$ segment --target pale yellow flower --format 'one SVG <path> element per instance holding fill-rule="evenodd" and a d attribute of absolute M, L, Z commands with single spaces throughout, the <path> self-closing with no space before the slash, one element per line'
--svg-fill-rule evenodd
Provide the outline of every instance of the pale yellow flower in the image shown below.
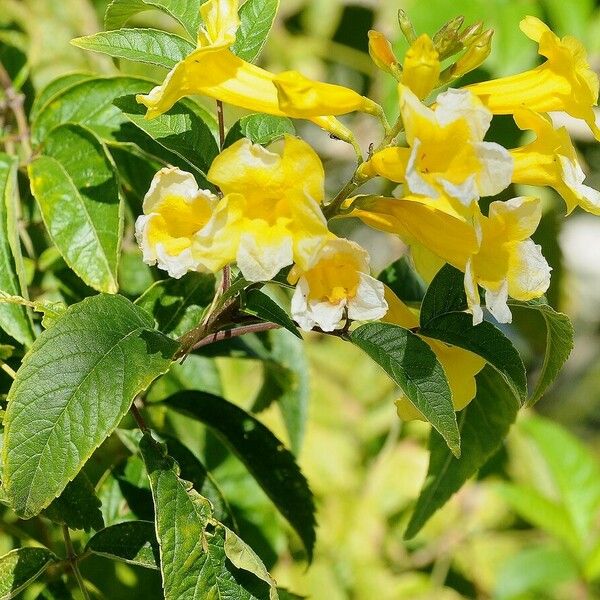
<path fill-rule="evenodd" d="M 236 261 L 244 277 L 250 281 L 265 281 L 274 277 L 283 267 L 296 263 L 303 269 L 308 269 L 313 257 L 325 243 L 329 235 L 325 219 L 320 208 L 324 195 L 324 173 L 320 159 L 308 144 L 290 135 L 284 137 L 282 154 L 277 154 L 243 138 L 222 152 L 214 161 L 206 177 L 223 191 L 222 209 L 227 215 L 227 224 L 217 239 L 227 263 Z"/>
<path fill-rule="evenodd" d="M 144 262 L 167 271 L 171 277 L 179 278 L 189 271 L 218 270 L 222 265 L 219 260 L 215 260 L 213 243 L 218 232 L 223 223 L 222 214 L 217 209 L 219 198 L 209 191 L 199 189 L 193 176 L 176 168 L 164 168 L 155 175 L 143 202 L 143 214 L 136 220 L 136 236 L 143 253 Z"/>
<path fill-rule="evenodd" d="M 595 215 L 600 215 L 600 192 L 584 184 L 585 176 L 577 158 L 577 153 L 565 127 L 554 127 L 549 117 L 527 110 L 515 112 L 515 120 L 520 129 L 533 131 L 537 138 L 529 144 L 511 151 L 515 165 L 512 182 L 523 184 L 553 187 L 564 199 L 569 213 L 577 206 Z"/>
<path fill-rule="evenodd" d="M 597 104 L 599 85 L 598 77 L 588 64 L 587 56 L 584 46 L 572 36 L 558 37 L 541 21 L 535 17 L 527 16 L 520 24 L 521 30 L 531 39 L 539 43 L 539 53 L 547 59 L 544 63 L 533 69 L 519 74 L 475 84 L 467 87 L 472 93 L 476 94 L 493 114 L 511 114 L 522 108 L 527 108 L 540 113 L 555 111 L 563 111 L 574 117 L 585 120 L 596 137 L 600 139 L 600 130 L 597 125 L 593 107 Z"/>
<path fill-rule="evenodd" d="M 314 257 L 306 270 L 300 268 L 296 265 L 289 274 L 288 280 L 296 286 L 292 299 L 291 307 L 292 317 L 304 331 L 310 331 L 316 326 L 328 332 L 338 328 L 343 317 L 358 321 L 377 320 L 384 316 L 387 310 L 387 304 L 384 298 L 384 285 L 369 274 L 369 257 L 367 252 L 357 244 L 346 239 L 332 236 Z"/>

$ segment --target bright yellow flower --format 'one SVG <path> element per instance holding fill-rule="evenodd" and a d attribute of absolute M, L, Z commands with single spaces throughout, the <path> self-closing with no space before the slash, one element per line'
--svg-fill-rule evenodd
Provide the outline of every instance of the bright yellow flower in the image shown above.
<path fill-rule="evenodd" d="M 455 410 L 462 410 L 476 396 L 476 385 L 475 376 L 485 367 L 485 360 L 471 352 L 424 336 L 420 336 L 430 347 L 436 355 L 444 370 L 452 393 L 452 400 Z M 399 325 L 409 330 L 419 326 L 418 313 L 408 308 L 390 289 L 385 288 L 385 298 L 389 307 L 383 321 Z M 396 402 L 398 416 L 403 420 L 425 419 L 421 412 L 414 406 L 406 396 L 402 395 Z"/>
<path fill-rule="evenodd" d="M 401 82 L 407 87 L 420 99 L 426 98 L 437 85 L 439 78 L 441 69 L 439 55 L 430 37 L 426 34 L 421 34 L 411 45 L 406 53 L 403 63 Z"/>
<path fill-rule="evenodd" d="M 436 110 L 425 107 L 408 88 L 400 86 L 400 112 L 405 125 L 406 139 L 410 148 L 391 147 L 378 152 L 360 169 L 365 176 L 377 174 L 399 183 L 405 183 L 407 192 L 435 199 L 444 196 L 454 197 L 463 207 L 470 207 L 479 197 L 495 195 L 510 185 L 513 166 L 510 154 L 499 144 L 482 141 L 491 121 L 491 114 L 475 96 L 463 90 L 450 90 L 438 96 Z"/>
<path fill-rule="evenodd" d="M 394 53 L 393 48 L 391 44 L 383 33 L 373 30 L 368 31 L 369 47 L 369 53 L 376 66 L 381 69 L 395 75 L 400 73 L 398 66 L 398 60 Z"/>
<path fill-rule="evenodd" d="M 559 38 L 539 19 L 530 16 L 521 21 L 520 27 L 526 36 L 539 43 L 539 53 L 548 60 L 532 70 L 515 75 L 471 85 L 466 88 L 481 98 L 484 104 L 495 114 L 510 114 L 524 107 L 537 112 L 563 111 L 574 117 L 584 119 L 598 140 L 600 135 L 593 108 L 597 103 L 599 86 L 598 77 L 589 66 L 585 49 L 579 41 L 570 36 Z"/>
<path fill-rule="evenodd" d="M 179 278 L 189 271 L 217 270 L 223 265 L 214 259 L 214 242 L 222 223 L 222 214 L 217 210 L 218 198 L 209 191 L 199 189 L 193 176 L 176 168 L 164 168 L 155 175 L 143 203 L 143 215 L 136 220 L 136 236 L 143 253 L 144 262 L 167 271 L 171 277 Z"/>
<path fill-rule="evenodd" d="M 515 164 L 512 182 L 532 185 L 551 186 L 564 198 L 569 214 L 577 205 L 594 215 L 600 215 L 600 192 L 584 184 L 585 175 L 577 159 L 577 154 L 565 127 L 554 128 L 551 118 L 526 110 L 515 113 L 515 119 L 520 129 L 533 131 L 537 138 L 529 144 L 511 151 Z"/>
<path fill-rule="evenodd" d="M 295 262 L 303 269 L 308 269 L 314 256 L 324 244 L 329 236 L 325 219 L 320 208 L 324 195 L 324 173 L 320 159 L 308 144 L 292 136 L 285 136 L 281 155 L 270 151 L 245 139 L 240 140 L 222 152 L 213 162 L 206 178 L 223 191 L 222 209 L 227 215 L 227 223 L 216 240 L 226 262 L 236 261 L 244 277 L 250 281 L 265 281 L 274 277 L 282 268 Z"/>
<path fill-rule="evenodd" d="M 341 110 L 330 112 L 335 100 L 344 99 L 344 107 L 349 110 L 361 110 L 365 107 L 380 111 L 376 104 L 353 91 L 339 86 L 330 86 L 314 82 L 314 90 L 304 82 L 311 93 L 310 111 L 305 104 L 299 107 L 287 106 L 289 113 L 281 107 L 278 89 L 275 84 L 275 75 L 237 57 L 231 50 L 239 24 L 237 0 L 208 0 L 200 8 L 205 26 L 198 36 L 199 47 L 171 70 L 162 84 L 152 89 L 148 95 L 137 95 L 137 100 L 148 108 L 146 117 L 151 119 L 167 111 L 181 98 L 192 95 L 202 95 L 253 111 L 279 116 L 291 115 L 309 119 L 324 129 L 347 141 L 353 139 L 352 133 L 331 115 L 342 114 Z M 293 77 L 288 73 L 284 78 Z"/>
<path fill-rule="evenodd" d="M 357 244 L 346 239 L 332 236 L 314 257 L 306 271 L 296 265 L 289 274 L 288 281 L 296 285 L 291 304 L 292 316 L 303 330 L 310 331 L 316 324 L 324 331 L 332 331 L 337 328 L 345 314 L 349 319 L 363 321 L 380 319 L 387 312 L 387 304 L 384 298 L 384 285 L 369 275 L 369 257 L 366 251 Z"/>
<path fill-rule="evenodd" d="M 511 323 L 512 317 L 507 301 L 509 296 L 518 300 L 530 300 L 542 296 L 548 289 L 550 282 L 550 268 L 541 252 L 541 247 L 533 242 L 530 237 L 535 231 L 541 219 L 541 203 L 538 198 L 528 197 L 518 197 L 505 202 L 495 201 L 490 204 L 488 216 L 480 215 L 479 220 L 481 242 L 478 252 L 464 265 L 465 277 L 465 289 L 475 325 L 483 319 L 477 285 L 481 286 L 486 292 L 486 306 L 499 323 Z"/>

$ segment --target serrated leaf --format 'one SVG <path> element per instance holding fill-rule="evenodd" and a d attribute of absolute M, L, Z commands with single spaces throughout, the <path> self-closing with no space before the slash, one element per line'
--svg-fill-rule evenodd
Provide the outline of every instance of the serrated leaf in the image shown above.
<path fill-rule="evenodd" d="M 155 531 L 154 523 L 146 521 L 131 521 L 110 526 L 98 532 L 91 537 L 86 546 L 86 550 L 98 555 L 142 567 L 156 570 L 160 570 L 160 553 Z"/>
<path fill-rule="evenodd" d="M 523 403 L 527 397 L 527 384 L 525 368 L 522 359 L 513 344 L 497 327 L 486 321 L 473 327 L 472 316 L 463 312 L 468 306 L 463 284 L 463 273 L 447 264 L 440 270 L 431 283 L 423 300 L 420 315 L 420 333 L 424 335 L 470 351 L 480 356 L 498 370 Z"/>
<path fill-rule="evenodd" d="M 574 345 L 574 331 L 571 322 L 567 316 L 562 313 L 557 312 L 547 304 L 538 301 L 520 302 L 510 300 L 509 306 L 537 311 L 543 317 L 546 327 L 546 350 L 541 370 L 535 388 L 527 402 L 528 407 L 537 403 L 552 384 L 558 375 L 561 369 L 569 357 Z"/>
<path fill-rule="evenodd" d="M 176 343 L 153 329 L 153 320 L 146 312 L 120 296 L 98 295 L 71 306 L 62 318 L 50 329 L 41 334 L 24 360 L 9 393 L 9 405 L 5 419 L 5 440 L 3 449 L 4 485 L 12 506 L 21 517 L 29 518 L 37 514 L 65 489 L 97 447 L 112 433 L 128 410 L 134 397 L 148 386 L 152 380 L 166 371 L 177 348 Z"/>
<path fill-rule="evenodd" d="M 93 78 L 91 75 L 83 73 L 69 73 L 53 80 L 41 90 L 34 100 L 31 112 L 29 117 L 31 123 L 35 120 L 43 107 L 55 97 L 74 85 Z"/>
<path fill-rule="evenodd" d="M 172 152 L 205 175 L 210 167 L 212 162 L 219 152 L 218 146 L 209 126 L 200 116 L 198 112 L 193 111 L 183 103 L 178 103 L 168 111 L 150 121 L 145 118 L 146 109 L 135 101 L 134 96 L 125 96 L 115 100 L 115 104 L 131 122 L 163 147 Z"/>
<path fill-rule="evenodd" d="M 187 391 L 173 395 L 164 402 L 171 408 L 199 420 L 215 430 L 241 460 L 281 513 L 289 522 L 299 535 L 305 547 L 309 559 L 311 559 L 315 538 L 314 502 L 310 489 L 293 456 L 268 428 L 242 409 L 217 396 L 195 391 Z"/>
<path fill-rule="evenodd" d="M 117 179 L 114 166 L 103 145 L 92 132 L 74 124 L 65 124 L 54 129 L 46 138 L 44 149 L 45 155 L 34 160 L 29 167 L 32 192 L 39 206 L 46 228 L 68 266 L 87 284 L 98 291 L 113 293 L 118 290 L 117 273 L 123 218 Z"/>
<path fill-rule="evenodd" d="M 17 176 L 18 160 L 0 152 L 0 291 L 9 295 L 19 296 L 22 292 L 22 288 L 18 273 L 17 261 L 21 261 L 20 249 L 17 230 L 17 224 L 12 212 L 14 207 L 17 182 Z M 0 302 L 0 328 L 22 344 L 30 345 L 33 341 L 34 335 L 31 322 L 24 307 L 19 305 Z"/>
<path fill-rule="evenodd" d="M 196 39 L 198 30 L 200 23 L 200 14 L 199 9 L 204 0 L 112 0 L 106 10 L 104 20 L 106 29 L 118 29 L 132 17 L 140 12 L 156 8 L 165 12 L 177 20 L 187 31 L 193 40 Z"/>
<path fill-rule="evenodd" d="M 160 331 L 173 337 L 177 338 L 199 325 L 206 309 L 211 302 L 215 293 L 215 279 L 213 275 L 197 273 L 189 273 L 177 280 L 172 278 L 156 282 L 137 299 L 135 303 L 152 315 L 156 320 Z"/>
<path fill-rule="evenodd" d="M 403 257 L 393 263 L 379 274 L 378 279 L 390 288 L 399 299 L 406 303 L 414 303 L 422 301 L 426 291 L 426 286 L 418 274 L 410 267 L 407 259 Z"/>
<path fill-rule="evenodd" d="M 242 138 L 248 138 L 254 143 L 266 146 L 287 134 L 290 135 L 295 135 L 295 128 L 292 121 L 286 117 L 282 117 L 260 114 L 253 114 L 240 118 L 229 130 L 226 137 L 224 146 L 227 147 Z"/>
<path fill-rule="evenodd" d="M 278 324 L 302 340 L 302 337 L 297 328 L 294 322 L 285 311 L 274 300 L 264 293 L 259 290 L 249 290 L 245 295 L 242 311 L 247 314 L 255 316 L 264 321 Z"/>
<path fill-rule="evenodd" d="M 169 69 L 173 68 L 178 62 L 182 60 L 196 48 L 191 42 L 177 35 L 163 31 L 147 28 L 134 28 L 100 32 L 92 35 L 72 39 L 71 43 L 80 48 L 108 55 L 115 58 L 125 59 L 137 62 L 153 64 Z"/>
<path fill-rule="evenodd" d="M 79 472 L 73 481 L 69 482 L 61 495 L 52 502 L 43 512 L 44 516 L 56 523 L 65 525 L 74 530 L 83 530 L 88 532 L 92 529 L 99 531 L 105 526 L 100 508 L 101 504 L 89 479 L 84 472 Z"/>
<path fill-rule="evenodd" d="M 198 494 L 189 483 L 180 478 L 176 463 L 165 453 L 165 449 L 146 434 L 140 443 L 140 448 L 150 480 L 155 506 L 157 536 L 160 544 L 160 559 L 165 600 L 178 600 L 186 597 L 190 600 L 203 600 L 210 597 L 229 597 L 244 600 L 260 600 L 269 597 L 265 590 L 254 595 L 255 583 L 251 580 L 244 581 L 244 574 L 226 561 L 224 548 L 226 528 L 213 519 L 209 501 Z"/>
<path fill-rule="evenodd" d="M 255 61 L 263 47 L 274 22 L 279 6 L 279 0 L 246 0 L 239 10 L 240 26 L 237 32 L 235 42 L 232 47 L 232 51 L 241 58 L 246 61 L 251 62 Z"/>
<path fill-rule="evenodd" d="M 519 406 L 517 399 L 502 377 L 491 366 L 487 366 L 476 376 L 477 392 L 475 399 L 459 414 L 462 454 L 460 460 L 452 455 L 440 435 L 432 429 L 430 437 L 430 460 L 427 479 L 418 499 L 412 516 L 405 534 L 406 540 L 414 537 L 434 513 L 445 504 L 462 485 L 480 469 L 499 447 L 516 417 Z"/>
<path fill-rule="evenodd" d="M 58 561 L 57 557 L 50 551 L 44 548 L 25 547 L 10 552 L 0 558 L 0 600 L 9 600 L 16 597 L 20 592 L 43 573 L 49 566 Z"/>
<path fill-rule="evenodd" d="M 427 344 L 412 332 L 392 324 L 382 323 L 368 323 L 357 328 L 350 335 L 351 341 L 371 357 L 393 380 L 403 391 L 405 395 L 443 437 L 454 454 L 460 457 L 460 435 L 452 402 L 452 395 L 444 371 L 435 354 Z"/>

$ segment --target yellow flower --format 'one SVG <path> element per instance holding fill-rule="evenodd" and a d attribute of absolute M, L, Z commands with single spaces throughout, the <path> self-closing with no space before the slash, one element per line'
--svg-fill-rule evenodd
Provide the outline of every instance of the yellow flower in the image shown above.
<path fill-rule="evenodd" d="M 324 331 L 332 331 L 337 328 L 345 314 L 349 319 L 362 321 L 379 319 L 384 316 L 387 310 L 387 304 L 384 298 L 384 285 L 369 275 L 369 257 L 366 251 L 357 244 L 346 239 L 332 236 L 315 256 L 306 271 L 296 265 L 289 274 L 288 280 L 296 286 L 291 302 L 292 317 L 304 331 L 310 331 L 316 324 Z"/>
<path fill-rule="evenodd" d="M 483 318 L 477 285 L 485 290 L 486 306 L 499 323 L 510 323 L 513 317 L 507 304 L 508 296 L 518 300 L 530 300 L 542 296 L 549 287 L 551 270 L 541 252 L 541 247 L 533 242 L 530 237 L 535 231 L 541 219 L 541 202 L 537 197 L 518 197 L 505 202 L 497 201 L 490 203 L 488 216 L 479 215 L 480 237 L 480 248 L 465 265 L 465 289 L 470 308 L 473 314 L 474 325 L 481 322 Z"/>
<path fill-rule="evenodd" d="M 564 198 L 569 214 L 577 205 L 594 215 L 600 215 L 600 192 L 584 184 L 585 175 L 577 159 L 577 154 L 565 127 L 554 128 L 550 118 L 528 110 L 515 112 L 515 119 L 519 127 L 524 130 L 532 130 L 537 136 L 533 142 L 511 151 L 515 164 L 512 182 L 532 185 L 551 186 Z"/>
<path fill-rule="evenodd" d="M 426 34 L 421 34 L 411 45 L 406 53 L 403 63 L 401 82 L 413 92 L 419 99 L 423 99 L 429 95 L 433 89 L 437 86 L 441 68 L 440 65 L 439 55 L 430 37 Z"/>
<path fill-rule="evenodd" d="M 202 95 L 253 111 L 280 116 L 288 115 L 306 118 L 340 138 L 349 141 L 353 139 L 352 133 L 331 115 L 343 113 L 339 110 L 331 112 L 334 102 L 342 97 L 346 111 L 361 110 L 365 106 L 374 110 L 381 110 L 375 103 L 346 88 L 314 82 L 314 90 L 308 86 L 308 80 L 302 80 L 304 86 L 311 91 L 310 105 L 303 104 L 299 107 L 286 104 L 289 113 L 281 107 L 278 88 L 275 84 L 275 75 L 237 57 L 231 50 L 239 24 L 237 10 L 238 0 L 208 0 L 200 8 L 205 26 L 198 36 L 199 47 L 171 70 L 162 84 L 152 89 L 148 95 L 137 95 L 137 100 L 148 108 L 146 118 L 151 119 L 167 111 L 181 98 L 192 95 Z M 284 73 L 283 84 L 293 76 Z"/>
<path fill-rule="evenodd" d="M 475 376 L 485 367 L 485 360 L 471 352 L 424 336 L 420 336 L 432 349 L 442 366 L 446 375 L 452 394 L 452 400 L 455 410 L 462 410 L 476 396 L 476 385 Z M 408 308 L 389 288 L 385 288 L 385 298 L 389 307 L 383 321 L 399 325 L 409 330 L 419 326 L 418 313 Z M 421 412 L 414 406 L 406 396 L 402 395 L 396 402 L 398 416 L 403 420 L 425 419 Z"/>
<path fill-rule="evenodd" d="M 539 43 L 539 53 L 547 59 L 544 63 L 533 69 L 519 74 L 468 86 L 494 114 L 510 114 L 525 107 L 537 112 L 563 111 L 574 117 L 583 119 L 587 122 L 597 139 L 600 139 L 600 130 L 597 125 L 593 108 L 597 103 L 599 86 L 598 77 L 589 66 L 585 49 L 579 41 L 570 36 L 559 38 L 539 19 L 530 16 L 521 21 L 520 27 L 526 36 Z"/>
<path fill-rule="evenodd" d="M 244 277 L 250 281 L 265 281 L 274 277 L 282 268 L 296 262 L 303 270 L 308 268 L 314 255 L 323 246 L 329 235 L 325 219 L 320 208 L 324 195 L 324 173 L 320 159 L 308 144 L 288 134 L 284 139 L 282 155 L 274 153 L 245 139 L 240 140 L 222 152 L 213 162 L 207 176 L 208 180 L 218 186 L 224 194 L 222 210 L 227 214 L 227 223 L 216 240 L 227 262 L 236 261 Z"/>
<path fill-rule="evenodd" d="M 222 222 L 221 215 L 217 209 L 219 199 L 209 191 L 199 189 L 193 176 L 176 168 L 164 168 L 155 175 L 143 203 L 143 215 L 136 220 L 136 236 L 143 253 L 144 262 L 167 271 L 171 277 L 179 278 L 189 271 L 207 270 L 216 271 L 223 265 L 215 260 L 213 243 Z"/>
<path fill-rule="evenodd" d="M 376 66 L 381 69 L 395 75 L 400 73 L 398 66 L 398 60 L 394 53 L 392 46 L 388 39 L 380 32 L 373 30 L 368 31 L 369 47 L 369 53 Z"/>
<path fill-rule="evenodd" d="M 450 90 L 438 96 L 436 110 L 425 107 L 408 88 L 401 86 L 401 115 L 405 125 L 406 139 L 410 148 L 390 147 L 376 153 L 361 169 L 361 173 L 370 176 L 377 174 L 399 183 L 405 183 L 407 192 L 435 199 L 446 196 L 456 199 L 461 206 L 470 207 L 482 196 L 496 195 L 510 184 L 513 166 L 510 154 L 499 144 L 482 141 L 491 121 L 491 114 L 475 96 L 463 90 Z"/>

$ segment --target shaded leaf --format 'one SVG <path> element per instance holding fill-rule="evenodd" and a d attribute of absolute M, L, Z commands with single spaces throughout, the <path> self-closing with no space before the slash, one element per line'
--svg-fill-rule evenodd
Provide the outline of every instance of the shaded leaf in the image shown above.
<path fill-rule="evenodd" d="M 43 107 L 55 97 L 59 95 L 67 89 L 79 83 L 93 78 L 91 75 L 83 73 L 69 73 L 53 80 L 40 91 L 35 98 L 30 114 L 30 121 L 34 121 Z"/>
<path fill-rule="evenodd" d="M 227 147 L 242 138 L 248 138 L 254 143 L 266 146 L 287 134 L 290 135 L 295 135 L 295 128 L 292 121 L 288 118 L 261 114 L 252 114 L 243 117 L 232 126 L 229 130 L 226 137 L 224 146 Z"/>
<path fill-rule="evenodd" d="M 244 301 L 242 311 L 247 314 L 255 316 L 266 322 L 272 322 L 281 326 L 299 338 L 303 339 L 294 322 L 286 312 L 271 298 L 266 294 L 258 290 L 253 289 L 244 294 Z"/>
<path fill-rule="evenodd" d="M 390 288 L 399 299 L 406 303 L 414 303 L 422 301 L 426 291 L 426 286 L 418 274 L 411 268 L 407 259 L 403 257 L 399 259 L 380 273 L 378 279 Z"/>
<path fill-rule="evenodd" d="M 166 371 L 177 348 L 176 343 L 153 329 L 153 318 L 121 296 L 97 295 L 70 307 L 62 318 L 50 329 L 41 334 L 24 360 L 9 394 L 9 405 L 5 419 L 5 441 L 3 449 L 5 488 L 14 510 L 25 519 L 34 516 L 51 503 L 75 476 L 96 448 L 112 433 L 128 410 L 134 397 L 148 386 L 152 380 Z"/>
<path fill-rule="evenodd" d="M 26 587 L 43 573 L 49 566 L 58 561 L 57 557 L 50 551 L 45 548 L 38 548 L 26 547 L 11 551 L 0 558 L 0 600 L 8 600 L 15 597 Z"/>

